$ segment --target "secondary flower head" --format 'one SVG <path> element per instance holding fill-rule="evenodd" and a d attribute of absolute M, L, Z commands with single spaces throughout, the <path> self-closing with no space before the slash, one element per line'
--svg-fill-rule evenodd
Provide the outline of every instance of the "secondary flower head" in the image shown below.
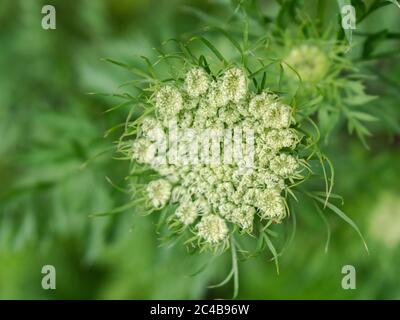
<path fill-rule="evenodd" d="M 247 92 L 247 81 L 244 73 L 241 69 L 237 68 L 232 68 L 227 70 L 223 76 L 221 80 L 221 91 L 226 94 L 227 100 L 233 102 L 238 103 L 246 96 Z"/>
<path fill-rule="evenodd" d="M 293 68 L 299 74 L 303 81 L 309 82 L 313 82 L 321 80 L 326 74 L 328 70 L 329 66 L 329 61 L 326 53 L 317 47 L 312 45 L 304 44 L 298 47 L 294 47 L 290 52 L 289 55 L 285 58 L 285 62 Z"/>
<path fill-rule="evenodd" d="M 271 159 L 270 164 L 270 169 L 274 172 L 283 177 L 287 177 L 293 174 L 294 174 L 295 171 L 299 166 L 298 162 L 293 156 L 285 154 L 281 154 Z"/>
<path fill-rule="evenodd" d="M 186 226 L 192 224 L 196 219 L 198 215 L 197 208 L 195 203 L 191 201 L 184 201 L 186 202 L 182 202 L 175 212 L 176 215 L 182 224 Z"/>
<path fill-rule="evenodd" d="M 166 205 L 170 198 L 171 194 L 171 184 L 167 181 L 163 179 L 159 179 L 157 180 L 151 181 L 147 186 L 146 190 L 147 194 L 147 196 L 152 206 L 158 209 L 162 208 Z"/>
<path fill-rule="evenodd" d="M 147 139 L 143 138 L 139 138 L 133 142 L 131 151 L 132 153 L 132 159 L 137 161 L 139 163 L 148 163 L 153 160 L 156 154 L 156 149 L 154 145 Z"/>
<path fill-rule="evenodd" d="M 211 214 L 209 215 L 203 216 L 201 220 L 196 227 L 199 237 L 209 244 L 216 244 L 223 240 L 227 237 L 229 230 L 224 219 L 216 215 Z"/>
<path fill-rule="evenodd" d="M 183 107 L 183 98 L 181 92 L 176 88 L 169 85 L 162 86 L 156 95 L 155 107 L 157 112 L 159 116 L 164 117 L 169 117 L 173 116 L 180 111 Z"/>
<path fill-rule="evenodd" d="M 227 220 L 233 223 L 238 225 L 241 229 L 249 233 L 251 233 L 253 229 L 253 222 L 256 211 L 254 207 L 246 205 L 242 205 L 234 208 L 231 213 L 227 216 Z"/>
<path fill-rule="evenodd" d="M 210 84 L 210 80 L 208 75 L 207 74 L 203 69 L 199 68 L 193 68 L 187 73 L 185 81 L 185 86 L 187 94 L 191 97 L 195 98 L 207 92 L 207 90 Z"/>
<path fill-rule="evenodd" d="M 141 131 L 143 135 L 147 135 L 150 131 L 160 126 L 158 121 L 156 118 L 152 117 L 146 117 L 142 120 L 141 125 Z"/>
<path fill-rule="evenodd" d="M 262 137 L 263 141 L 264 142 L 266 147 L 270 148 L 272 150 L 279 150 L 283 148 L 291 148 L 295 147 L 298 141 L 298 138 L 296 134 L 293 130 L 287 129 L 281 130 L 273 129 L 268 132 Z"/>
<path fill-rule="evenodd" d="M 272 218 L 276 218 L 280 219 L 284 217 L 286 213 L 286 209 L 282 198 L 277 190 L 267 189 L 261 192 L 258 192 L 257 197 L 257 204 L 260 209 L 261 213 L 261 218 L 264 219 Z"/>
<path fill-rule="evenodd" d="M 262 94 L 256 95 L 250 100 L 249 107 L 249 111 L 253 114 L 258 118 L 263 121 L 263 125 L 269 128 L 287 128 L 290 124 L 290 108 L 284 104 L 279 101 L 276 95 L 267 92 L 263 92 Z"/>

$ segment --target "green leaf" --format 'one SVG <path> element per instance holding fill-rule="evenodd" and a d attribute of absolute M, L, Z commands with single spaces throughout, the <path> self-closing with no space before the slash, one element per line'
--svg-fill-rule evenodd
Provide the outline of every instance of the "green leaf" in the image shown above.
<path fill-rule="evenodd" d="M 386 29 L 372 34 L 367 37 L 364 44 L 363 49 L 362 55 L 363 59 L 371 57 L 376 50 L 383 41 L 387 38 L 388 34 L 388 30 Z"/>
<path fill-rule="evenodd" d="M 282 29 L 286 29 L 289 25 L 290 24 L 294 22 L 296 17 L 296 7 L 298 3 L 297 1 L 290 0 L 288 1 L 282 2 L 277 18 L 277 22 L 278 26 Z"/>
<path fill-rule="evenodd" d="M 249 78 L 253 78 L 254 77 L 258 74 L 265 71 L 270 67 L 275 64 L 280 62 L 277 59 L 276 61 L 270 62 L 270 63 L 266 65 L 249 75 Z"/>
<path fill-rule="evenodd" d="M 124 63 L 108 58 L 103 58 L 100 60 L 105 61 L 114 64 L 123 68 L 135 75 L 136 75 L 142 78 L 152 79 L 152 77 L 150 76 L 145 72 L 136 67 L 128 65 Z"/>
<path fill-rule="evenodd" d="M 378 118 L 370 114 L 364 112 L 354 111 L 350 111 L 350 114 L 354 117 L 362 121 L 364 121 L 371 122 L 379 120 Z"/>
<path fill-rule="evenodd" d="M 235 239 L 231 235 L 231 248 L 232 262 L 232 266 L 234 281 L 234 289 L 233 298 L 234 300 L 237 296 L 239 291 L 239 273 L 237 255 Z"/>
<path fill-rule="evenodd" d="M 364 1 L 362 0 L 351 0 L 351 5 L 353 5 L 355 9 L 356 17 L 356 21 L 360 21 L 367 11 L 367 7 Z"/>
<path fill-rule="evenodd" d="M 240 46 L 239 42 L 238 42 L 227 32 L 223 29 L 218 27 L 214 29 L 219 32 L 226 37 L 239 52 L 242 56 L 243 55 L 243 51 L 241 46 Z"/>
<path fill-rule="evenodd" d="M 344 102 L 349 105 L 353 106 L 357 106 L 364 105 L 376 99 L 378 97 L 365 94 L 361 94 L 359 95 L 355 95 L 344 99 Z"/>
<path fill-rule="evenodd" d="M 398 0 L 386 0 L 394 4 L 398 7 L 400 8 L 400 4 Z"/>
<path fill-rule="evenodd" d="M 351 218 L 348 217 L 344 212 L 334 205 L 328 202 L 327 201 L 326 205 L 329 209 L 335 213 L 343 220 L 347 223 L 354 229 L 361 239 L 368 254 L 369 254 L 369 250 L 365 240 L 361 232 L 358 227 Z M 325 204 L 325 199 L 322 199 L 309 193 L 308 193 L 312 198 L 323 204 Z"/>
<path fill-rule="evenodd" d="M 227 67 L 228 63 L 221 53 L 218 50 L 212 43 L 202 36 L 194 36 L 188 41 L 191 42 L 195 40 L 199 40 L 205 44 L 214 54 L 220 61 L 224 63 L 225 67 L 226 65 Z"/>
<path fill-rule="evenodd" d="M 136 199 L 124 205 L 113 209 L 108 211 L 103 212 L 93 213 L 89 215 L 90 218 L 97 217 L 113 215 L 123 212 L 135 206 L 140 202 L 144 200 L 142 199 Z"/>
<path fill-rule="evenodd" d="M 329 137 L 332 131 L 338 123 L 340 118 L 340 116 L 339 112 L 332 112 L 328 110 L 328 106 L 322 104 L 318 111 L 318 121 L 320 128 L 321 132 L 323 132 L 323 136 L 325 137 L 325 142 L 328 142 Z"/>
<path fill-rule="evenodd" d="M 329 223 L 320 207 L 319 206 L 315 201 L 314 203 L 318 213 L 323 221 L 327 229 L 327 238 L 325 246 L 325 253 L 327 253 L 328 252 L 331 235 L 331 231 Z"/>
<path fill-rule="evenodd" d="M 209 288 L 217 288 L 223 286 L 229 282 L 232 277 L 234 273 L 233 267 L 225 279 L 219 283 L 215 285 L 211 285 L 207 287 Z"/>
<path fill-rule="evenodd" d="M 371 6 L 365 14 L 360 18 L 358 22 L 360 22 L 370 15 L 370 14 L 379 9 L 386 6 L 391 4 L 392 3 L 396 3 L 392 0 L 375 0 Z"/>
<path fill-rule="evenodd" d="M 266 243 L 274 258 L 273 259 L 275 262 L 276 269 L 278 276 L 279 274 L 279 264 L 278 255 L 276 250 L 273 244 L 266 233 L 263 234 L 265 235 L 263 235 L 265 239 Z"/>

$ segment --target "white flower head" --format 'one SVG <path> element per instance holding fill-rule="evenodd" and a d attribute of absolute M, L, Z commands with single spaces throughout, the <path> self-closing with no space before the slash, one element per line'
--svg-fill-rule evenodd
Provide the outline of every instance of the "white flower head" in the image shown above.
<path fill-rule="evenodd" d="M 276 102 L 269 104 L 264 114 L 263 115 L 263 120 L 265 125 L 270 128 L 274 128 L 278 129 L 282 128 L 286 128 L 290 126 L 291 119 L 291 115 L 290 108 L 287 106 L 277 101 Z"/>
<path fill-rule="evenodd" d="M 276 102 L 276 96 L 272 94 L 270 94 L 266 92 L 262 92 L 261 94 L 256 95 L 251 98 L 249 105 L 249 110 L 250 114 L 252 114 L 257 118 L 261 118 L 265 113 L 270 106 Z"/>
<path fill-rule="evenodd" d="M 257 173 L 257 181 L 261 186 L 266 188 L 269 189 L 283 190 L 285 186 L 284 179 L 283 179 L 279 176 L 278 175 L 273 173 L 269 170 L 262 170 Z"/>
<path fill-rule="evenodd" d="M 201 238 L 207 243 L 212 245 L 217 244 L 222 241 L 227 237 L 229 230 L 224 219 L 213 214 L 203 216 L 201 220 L 196 226 L 197 231 L 197 235 Z"/>
<path fill-rule="evenodd" d="M 257 198 L 257 206 L 260 212 L 260 216 L 262 219 L 275 218 L 279 218 L 285 216 L 286 210 L 284 201 L 280 195 L 276 190 L 270 189 L 265 189 L 267 190 L 259 191 Z"/>
<path fill-rule="evenodd" d="M 169 200 L 171 196 L 171 189 L 172 187 L 170 183 L 164 179 L 157 179 L 159 180 L 154 180 L 149 183 L 146 188 L 147 196 L 150 203 L 154 208 L 159 209 L 163 208 L 167 203 Z"/>
<path fill-rule="evenodd" d="M 179 186 L 175 186 L 172 190 L 171 198 L 171 202 L 174 203 L 182 202 L 190 200 L 190 195 L 188 192 L 187 188 L 186 188 L 182 186 L 178 185 Z"/>
<path fill-rule="evenodd" d="M 225 90 L 224 92 L 224 88 L 221 82 L 222 81 L 213 81 L 210 85 L 210 89 L 209 91 L 207 101 L 208 99 L 208 106 L 214 107 L 221 107 L 227 105 L 229 101 L 229 96 Z"/>
<path fill-rule="evenodd" d="M 218 119 L 224 123 L 229 127 L 233 127 L 240 119 L 241 115 L 240 115 L 239 111 L 235 110 L 237 109 L 236 106 L 234 106 L 230 107 L 220 108 L 219 112 L 218 113 Z"/>
<path fill-rule="evenodd" d="M 187 226 L 191 224 L 195 221 L 198 216 L 198 213 L 196 205 L 193 201 L 183 201 L 178 207 L 175 212 L 175 214 L 179 220 L 183 225 Z"/>
<path fill-rule="evenodd" d="M 152 117 L 147 117 L 142 120 L 140 127 L 140 131 L 139 131 L 141 135 L 147 138 L 151 141 L 155 141 L 160 142 L 166 139 L 166 136 L 161 123 L 156 119 Z"/>
<path fill-rule="evenodd" d="M 233 203 L 229 202 L 223 202 L 218 208 L 219 214 L 224 217 L 226 216 L 230 216 L 235 209 L 236 207 Z"/>
<path fill-rule="evenodd" d="M 142 135 L 146 136 L 148 132 L 155 128 L 160 127 L 160 122 L 155 118 L 150 116 L 146 116 L 142 121 L 140 125 L 140 131 Z"/>
<path fill-rule="evenodd" d="M 228 220 L 237 225 L 242 229 L 248 232 L 252 232 L 254 216 L 256 211 L 254 207 L 246 205 L 242 205 L 242 206 L 235 208 L 230 216 L 227 217 Z"/>
<path fill-rule="evenodd" d="M 155 145 L 152 142 L 145 138 L 138 138 L 133 142 L 132 147 L 132 159 L 137 161 L 139 163 L 148 164 L 152 162 L 155 158 L 156 157 L 157 149 Z"/>
<path fill-rule="evenodd" d="M 239 103 L 243 99 L 246 97 L 247 91 L 247 80 L 243 70 L 236 67 L 227 70 L 224 74 L 222 78 L 222 91 L 225 92 L 229 100 L 235 103 Z"/>
<path fill-rule="evenodd" d="M 296 170 L 299 166 L 297 159 L 293 156 L 282 153 L 278 155 L 270 160 L 270 167 L 271 171 L 283 177 L 288 177 L 294 174 Z"/>
<path fill-rule="evenodd" d="M 262 136 L 262 141 L 264 144 L 264 146 L 272 150 L 276 150 L 277 151 L 283 148 L 292 148 L 296 146 L 297 142 L 297 135 L 292 131 L 294 130 L 286 129 L 271 129 L 267 134 Z"/>
<path fill-rule="evenodd" d="M 168 85 L 164 85 L 166 86 L 161 87 L 157 93 L 156 96 L 155 106 L 158 114 L 163 117 L 168 117 L 176 115 L 183 107 L 183 98 L 179 90 L 175 87 Z"/>
<path fill-rule="evenodd" d="M 196 98 L 206 93 L 208 89 L 210 84 L 210 80 L 208 75 L 207 74 L 203 69 L 199 68 L 192 68 L 186 75 L 185 82 L 185 86 L 187 93 L 190 97 L 194 97 Z"/>

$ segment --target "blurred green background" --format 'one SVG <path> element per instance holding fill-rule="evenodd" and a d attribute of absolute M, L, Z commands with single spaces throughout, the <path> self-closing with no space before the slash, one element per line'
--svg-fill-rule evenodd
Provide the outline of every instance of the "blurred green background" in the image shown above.
<path fill-rule="evenodd" d="M 227 298 L 231 296 L 231 285 L 211 290 L 206 286 L 219 282 L 229 270 L 229 256 L 223 256 L 212 261 L 204 271 L 195 276 L 191 276 L 209 256 L 194 257 L 187 254 L 184 248 L 159 247 L 153 219 L 140 217 L 131 212 L 112 217 L 92 219 L 88 218 L 89 213 L 110 209 L 123 203 L 128 199 L 106 181 L 108 176 L 117 184 L 122 183 L 127 164 L 112 159 L 112 153 L 94 156 L 109 149 L 112 139 L 103 138 L 105 131 L 126 118 L 128 110 L 103 113 L 116 102 L 111 97 L 87 94 L 91 92 L 115 92 L 119 85 L 130 79 L 125 71 L 100 60 L 104 57 L 133 63 L 138 55 L 156 57 L 153 48 L 169 38 L 201 28 L 205 23 L 184 9 L 188 4 L 217 17 L 225 16 L 223 1 L 183 0 L 86 0 L 78 1 L 0 0 L 0 299 L 172 299 Z M 345 202 L 343 209 L 361 227 L 370 248 L 370 255 L 366 254 L 361 242 L 352 229 L 333 214 L 327 216 L 332 228 L 332 239 L 329 253 L 323 252 L 327 229 L 311 203 L 303 203 L 297 211 L 298 227 L 293 243 L 281 258 L 281 272 L 278 276 L 269 256 L 263 255 L 240 264 L 240 299 L 255 299 L 400 299 L 400 135 L 400 65 L 397 57 L 372 62 L 367 66 L 377 78 L 368 81 L 368 92 L 381 96 L 368 107 L 382 119 L 371 128 L 374 135 L 369 140 L 370 150 L 365 149 L 357 138 L 348 136 L 344 128 L 338 128 L 324 150 L 331 157 L 336 169 L 335 193 L 343 195 Z M 380 9 L 362 24 L 362 30 L 377 31 L 384 27 L 399 33 L 400 9 L 392 6 Z M 50 264 L 57 269 L 57 290 L 43 290 L 41 286 L 41 267 Z M 57 30 L 43 30 L 41 26 L 43 4 L 52 4 L 57 9 Z M 357 273 L 357 290 L 342 290 L 342 266 L 348 264 L 355 266 Z M 266 7 L 276 11 L 276 1 L 266 1 Z M 92 158 L 86 166 L 81 165 Z"/>

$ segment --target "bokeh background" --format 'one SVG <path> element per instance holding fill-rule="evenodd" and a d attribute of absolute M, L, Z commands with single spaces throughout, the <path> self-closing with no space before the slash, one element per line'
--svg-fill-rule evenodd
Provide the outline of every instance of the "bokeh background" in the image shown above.
<path fill-rule="evenodd" d="M 108 151 L 113 139 L 103 137 L 106 130 L 127 118 L 127 110 L 104 113 L 115 101 L 112 97 L 87 94 L 94 92 L 113 92 L 131 77 L 127 72 L 101 60 L 105 57 L 133 63 L 139 54 L 155 58 L 156 52 L 152 49 L 165 40 L 203 27 L 205 22 L 187 6 L 195 7 L 218 19 L 227 13 L 221 4 L 229 1 L 179 0 L 85 0 L 78 1 L 0 0 L 0 299 L 177 299 L 226 298 L 232 295 L 231 285 L 216 289 L 207 289 L 208 285 L 219 282 L 229 270 L 229 256 L 223 256 L 210 262 L 206 269 L 194 276 L 199 266 L 198 257 L 189 256 L 183 247 L 161 247 L 154 231 L 154 221 L 131 212 L 111 217 L 91 219 L 87 216 L 93 212 L 107 210 L 125 203 L 128 197 L 111 186 L 105 177 L 109 177 L 118 184 L 122 183 L 127 164 L 113 159 Z M 298 223 L 296 235 L 292 244 L 281 258 L 280 275 L 276 274 L 274 264 L 266 254 L 240 263 L 240 299 L 400 299 L 400 125 L 400 66 L 398 55 L 373 61 L 365 66 L 376 77 L 368 81 L 368 92 L 380 96 L 367 107 L 381 119 L 370 128 L 374 135 L 368 139 L 370 150 L 366 149 L 356 137 L 349 136 L 344 127 L 338 127 L 324 151 L 331 157 L 336 169 L 336 182 L 334 192 L 345 198 L 343 209 L 357 223 L 367 239 L 370 251 L 367 255 L 360 240 L 352 229 L 333 214 L 327 215 L 332 231 L 332 240 L 328 253 L 323 252 L 327 229 L 311 203 L 303 203 L 297 213 Z M 400 9 L 393 5 L 379 9 L 360 26 L 361 31 L 373 32 L 386 28 L 397 35 L 400 30 Z M 57 13 L 57 30 L 41 29 L 41 9 L 44 4 L 55 5 Z M 43 290 L 41 286 L 41 267 L 50 264 L 57 269 L 57 290 Z M 343 290 L 341 268 L 348 264 L 355 266 L 357 273 L 357 290 Z M 263 1 L 272 13 L 277 10 L 277 1 Z M 400 51 L 399 43 L 395 36 L 386 46 Z"/>

